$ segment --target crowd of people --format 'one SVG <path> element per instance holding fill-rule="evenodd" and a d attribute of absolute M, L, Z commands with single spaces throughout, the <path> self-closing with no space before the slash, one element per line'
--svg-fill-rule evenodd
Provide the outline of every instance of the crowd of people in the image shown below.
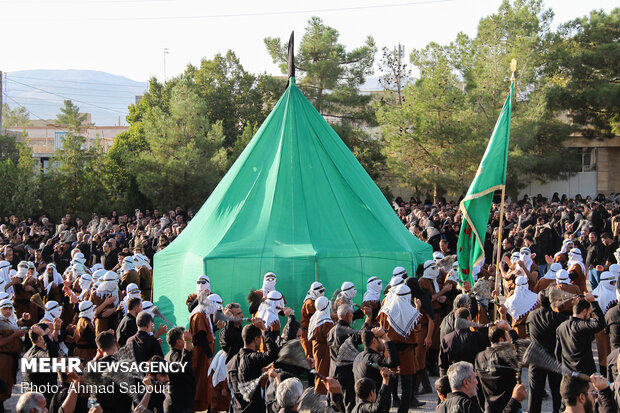
<path fill-rule="evenodd" d="M 179 208 L 168 212 L 136 210 L 134 215 L 93 216 L 89 223 L 67 215 L 54 225 L 47 215 L 21 221 L 16 215 L 3 219 L 0 234 L 0 403 L 10 398 L 17 378 L 19 359 L 78 357 L 84 365 L 98 361 L 128 360 L 154 366 L 141 374 L 132 375 L 22 372 L 23 380 L 34 389 L 23 394 L 17 405 L 17 412 L 179 412 L 205 411 L 258 412 L 299 411 L 386 412 L 395 407 L 400 413 L 423 406 L 416 396 L 436 391 L 439 412 L 541 412 L 543 397 L 551 396 L 553 412 L 617 412 L 620 400 L 620 345 L 619 266 L 620 196 L 569 199 L 556 194 L 550 199 L 539 197 L 506 203 L 500 243 L 500 205 L 493 204 L 484 246 L 485 258 L 473 271 L 474 285 L 459 280 L 456 250 L 462 216 L 455 202 L 394 201 L 394 211 L 411 233 L 433 246 L 433 255 L 410 274 L 404 267 L 368 278 L 365 286 L 344 282 L 336 292 L 327 291 L 319 281 L 312 283 L 300 309 L 289 308 L 277 286 L 278 274 L 266 273 L 261 288 L 250 291 L 247 303 L 226 302 L 207 274 L 196 275 L 196 291 L 188 291 L 189 328 L 154 324 L 165 321 L 152 301 L 152 254 L 168 245 L 185 227 L 193 215 Z M 521 364 L 523 349 L 536 345 L 551 362 Z M 80 391 L 79 384 L 107 384 L 106 392 L 96 393 Z M 156 366 L 183 363 L 183 371 L 161 371 Z M 137 391 L 122 392 L 122 381 L 134 383 Z M 528 382 L 521 383 L 521 370 L 528 368 Z M 170 350 L 164 356 L 163 339 Z"/>

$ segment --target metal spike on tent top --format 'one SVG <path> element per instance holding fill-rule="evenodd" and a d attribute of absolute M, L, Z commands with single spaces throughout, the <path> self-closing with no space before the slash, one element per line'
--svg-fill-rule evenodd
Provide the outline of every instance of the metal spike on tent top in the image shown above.
<path fill-rule="evenodd" d="M 290 83 L 290 79 L 295 77 L 294 51 L 294 31 L 292 31 L 289 39 L 288 46 L 288 69 L 287 78 Z"/>

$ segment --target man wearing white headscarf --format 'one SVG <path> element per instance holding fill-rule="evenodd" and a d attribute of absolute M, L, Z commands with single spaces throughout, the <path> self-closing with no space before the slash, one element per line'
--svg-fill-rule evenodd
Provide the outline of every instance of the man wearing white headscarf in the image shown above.
<path fill-rule="evenodd" d="M 525 323 L 528 314 L 539 306 L 538 295 L 529 289 L 528 280 L 525 276 L 521 275 L 516 278 L 515 285 L 515 289 L 512 295 L 506 300 L 505 305 L 508 313 L 512 319 L 512 327 L 518 333 L 520 338 L 526 339 Z"/>
<path fill-rule="evenodd" d="M 580 288 L 571 283 L 570 277 L 567 271 L 563 269 L 561 269 L 556 272 L 556 281 L 555 285 L 552 285 L 551 288 L 555 288 L 568 293 L 576 295 L 575 299 L 569 299 L 563 302 L 558 306 L 555 307 L 554 310 L 569 316 L 572 315 L 572 311 L 574 302 L 576 302 L 578 298 L 577 295 L 581 294 Z"/>
<path fill-rule="evenodd" d="M 198 304 L 198 298 L 199 294 L 206 290 L 207 297 L 211 293 L 210 284 L 210 278 L 206 275 L 202 275 L 198 276 L 196 283 L 196 291 L 188 295 L 186 302 L 187 307 L 190 314 Z"/>
<path fill-rule="evenodd" d="M 308 339 L 308 328 L 310 319 L 315 312 L 315 300 L 320 297 L 324 296 L 325 289 L 322 283 L 316 281 L 311 284 L 302 306 L 300 324 L 302 332 L 301 343 L 307 357 L 311 357 L 312 352 L 310 343 Z"/>
<path fill-rule="evenodd" d="M 414 350 L 416 344 L 419 346 L 423 343 L 416 343 L 416 334 L 414 330 L 422 315 L 421 313 L 422 305 L 420 299 L 415 299 L 415 308 L 412 304 L 411 291 L 407 285 L 403 284 L 393 288 L 393 299 L 390 299 L 388 304 L 382 307 L 379 314 L 379 322 L 382 327 L 387 330 L 388 337 L 399 348 L 400 368 L 400 374 L 402 381 L 402 389 L 401 402 L 398 412 L 403 413 L 408 411 L 411 402 L 419 406 L 420 404 L 412 393 L 413 391 L 413 376 L 425 366 L 417 366 Z"/>
<path fill-rule="evenodd" d="M 586 279 L 586 273 L 587 273 L 585 265 L 583 262 L 582 254 L 579 248 L 572 248 L 568 254 L 569 260 L 567 264 L 567 268 L 572 284 L 578 286 L 582 294 L 587 292 Z"/>
<path fill-rule="evenodd" d="M 51 263 L 46 266 L 46 270 L 44 272 L 39 278 L 43 285 L 43 289 L 42 293 L 45 301 L 53 300 L 57 302 L 61 302 L 63 297 L 62 286 L 63 288 L 63 278 L 58 272 L 55 264 Z"/>
<path fill-rule="evenodd" d="M 248 299 L 250 303 L 249 312 L 255 316 L 262 306 L 261 302 L 264 301 L 270 292 L 277 292 L 275 287 L 277 282 L 277 277 L 275 273 L 271 272 L 267 272 L 264 276 L 263 284 L 261 289 L 257 290 L 252 290 Z M 286 300 L 282 294 L 278 292 L 282 298 L 283 303 L 286 304 Z"/>
<path fill-rule="evenodd" d="M 75 356 L 80 358 L 86 362 L 91 360 L 95 357 L 97 350 L 95 339 L 96 335 L 95 331 L 95 327 L 93 323 L 96 312 L 96 307 L 92 301 L 84 301 L 79 304 L 79 318 L 73 335 L 73 339 L 76 344 L 76 348 L 74 352 Z"/>
<path fill-rule="evenodd" d="M 561 250 L 554 255 L 553 262 L 559 263 L 563 266 L 568 262 L 569 258 L 569 253 L 574 247 L 574 241 L 570 239 L 565 239 L 562 245 Z"/>
<path fill-rule="evenodd" d="M 604 315 L 612 308 L 617 305 L 618 301 L 616 294 L 616 288 L 617 276 L 615 276 L 609 271 L 604 271 L 600 276 L 600 280 L 598 285 L 592 292 Z M 600 371 L 602 375 L 606 375 L 607 357 L 610 352 L 610 337 L 606 329 L 604 329 L 595 334 L 595 338 L 597 346 Z"/>
<path fill-rule="evenodd" d="M 76 281 L 79 288 L 79 290 L 75 289 L 80 293 L 78 297 L 79 301 L 83 301 L 89 299 L 91 290 L 92 282 L 93 284 L 93 279 L 91 274 L 84 274 Z"/>
<path fill-rule="evenodd" d="M 115 329 L 117 320 L 115 312 L 120 302 L 120 295 L 118 287 L 118 274 L 112 271 L 107 271 L 105 275 L 101 278 L 95 294 L 91 294 L 91 300 L 97 308 L 97 314 L 94 321 L 96 334 L 109 329 Z"/>
<path fill-rule="evenodd" d="M 408 276 L 407 272 L 405 268 L 401 266 L 398 266 L 393 269 L 393 273 L 392 277 L 390 281 L 386 287 L 384 293 L 385 296 L 387 296 L 388 291 L 391 287 L 390 286 L 392 280 L 400 278 L 400 279 L 405 280 Z M 396 282 L 396 285 L 400 284 L 400 282 Z"/>
<path fill-rule="evenodd" d="M 387 305 L 389 305 L 389 303 L 395 296 L 393 289 L 398 286 L 400 285 L 404 285 L 405 284 L 405 280 L 401 277 L 392 277 L 386 289 L 385 295 L 381 306 L 382 308 Z"/>
<path fill-rule="evenodd" d="M 214 343 L 215 339 L 211 316 L 217 311 L 217 307 L 209 297 L 210 295 L 205 289 L 199 294 L 197 299 L 198 303 L 192 311 L 190 315 L 189 326 L 189 331 L 192 335 L 192 341 L 194 345 L 192 352 L 192 366 L 196 379 L 196 390 L 194 398 L 194 411 L 200 411 L 207 410 L 210 406 L 212 394 L 212 386 L 209 386 L 208 379 L 208 370 L 212 359 L 214 355 Z"/>
<path fill-rule="evenodd" d="M 133 259 L 140 278 L 140 285 L 143 295 L 145 299 L 152 299 L 152 290 L 153 272 L 148 257 L 140 253 L 134 253 Z"/>
<path fill-rule="evenodd" d="M 25 323 L 30 326 L 36 323 L 39 317 L 39 308 L 33 303 L 30 300 L 33 295 L 41 292 L 42 286 L 37 277 L 34 276 L 34 270 L 30 269 L 27 261 L 21 261 L 18 265 L 16 276 L 22 282 L 13 284 L 14 304 L 14 311 L 19 319 L 24 313 L 28 313 L 33 316 Z"/>
<path fill-rule="evenodd" d="M 125 289 L 125 295 L 118 308 L 117 311 L 120 311 L 123 316 L 127 313 L 127 305 L 129 301 L 133 298 L 141 298 L 141 291 L 135 283 L 130 283 Z"/>
<path fill-rule="evenodd" d="M 366 307 L 370 308 L 372 312 L 371 316 L 371 320 L 375 320 L 378 315 L 379 310 L 381 305 L 381 294 L 383 287 L 382 280 L 376 276 L 372 276 L 367 280 L 367 284 L 366 291 L 364 294 L 362 302 L 362 308 Z"/>
<path fill-rule="evenodd" d="M 532 259 L 535 258 L 535 254 L 532 254 L 530 248 L 526 247 L 522 247 L 519 251 L 519 259 L 517 263 L 522 269 L 528 281 L 529 286 L 530 290 L 533 290 L 538 279 L 540 271 L 538 265 Z"/>
<path fill-rule="evenodd" d="M 537 282 L 535 286 L 533 292 L 537 293 L 556 283 L 556 277 L 557 271 L 561 270 L 562 266 L 560 263 L 554 262 L 549 267 L 546 274 L 541 278 Z"/>
<path fill-rule="evenodd" d="M 5 400 L 11 399 L 12 391 L 17 373 L 18 359 L 22 349 L 22 343 L 21 338 L 29 331 L 20 329 L 16 317 L 15 317 L 13 304 L 10 298 L 6 297 L 0 300 L 0 367 L 0 381 L 4 382 L 6 386 L 3 393 L 0 393 L 0 411 Z M 4 291 L 0 291 L 4 297 Z"/>
<path fill-rule="evenodd" d="M 11 282 L 10 272 L 11 268 L 11 264 L 7 261 L 2 260 L 1 262 L 0 260 L 0 279 L 5 281 L 4 286 L 8 286 Z M 10 294 L 14 291 L 13 290 L 12 287 L 10 287 L 5 291 Z M 6 290 L 2 290 L 1 292 L 2 292 Z"/>
<path fill-rule="evenodd" d="M 285 307 L 282 294 L 277 291 L 271 291 L 260 306 L 256 314 L 256 318 L 261 318 L 264 322 L 267 331 L 278 332 L 278 334 L 281 330 L 280 324 L 278 316 L 281 311 L 288 317 L 289 314 L 291 310 Z"/>
<path fill-rule="evenodd" d="M 327 339 L 329 332 L 333 326 L 333 321 L 331 317 L 331 306 L 329 301 L 326 297 L 322 296 L 315 300 L 315 306 L 316 310 L 310 319 L 308 330 L 308 338 L 312 344 L 312 354 L 315 364 L 315 368 L 319 373 L 325 377 L 329 376 L 330 358 L 329 346 Z M 315 394 L 327 394 L 327 389 L 322 381 L 318 376 L 315 379 Z"/>
<path fill-rule="evenodd" d="M 125 289 L 127 285 L 132 283 L 140 286 L 140 277 L 135 267 L 134 260 L 132 256 L 124 256 L 119 272 L 121 274 L 120 281 L 120 288 Z"/>

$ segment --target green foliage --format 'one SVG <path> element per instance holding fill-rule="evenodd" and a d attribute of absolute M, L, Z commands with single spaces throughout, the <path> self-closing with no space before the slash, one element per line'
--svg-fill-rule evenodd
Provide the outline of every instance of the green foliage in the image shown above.
<path fill-rule="evenodd" d="M 371 96 L 360 94 L 359 86 L 364 83 L 366 76 L 372 74 L 376 48 L 373 37 L 368 36 L 364 45 L 347 52 L 345 45 L 339 43 L 339 34 L 337 30 L 327 25 L 318 17 L 312 17 L 309 21 L 299 46 L 299 50 L 295 57 L 296 81 L 300 88 L 320 113 L 326 117 L 332 126 L 372 177 L 378 177 L 386 163 L 381 151 L 382 142 L 368 133 L 367 128 L 376 124 L 374 110 L 370 104 Z M 265 44 L 274 62 L 279 63 L 282 73 L 287 73 L 288 51 L 288 42 L 284 43 L 278 38 L 265 38 Z"/>
<path fill-rule="evenodd" d="M 19 155 L 19 147 L 16 139 L 14 136 L 4 135 L 0 135 L 0 161 L 4 161 L 10 159 L 15 165 L 18 161 Z"/>
<path fill-rule="evenodd" d="M 547 72 L 553 79 L 548 101 L 554 109 L 567 111 L 573 122 L 579 126 L 580 133 L 588 137 L 607 138 L 620 134 L 620 81 L 617 76 L 620 65 L 620 8 L 616 8 L 608 14 L 599 10 L 592 11 L 589 16 L 573 20 L 561 26 L 553 38 L 553 44 L 549 53 Z"/>
<path fill-rule="evenodd" d="M 210 125 L 208 104 L 200 98 L 197 86 L 189 80 L 181 80 L 171 89 L 167 112 L 158 107 L 152 108 L 151 112 L 144 120 L 144 130 L 150 150 L 140 153 L 133 168 L 139 188 L 157 207 L 170 208 L 180 203 L 187 207 L 197 208 L 201 205 L 218 183 L 225 171 L 227 161 L 226 150 L 223 145 L 225 137 L 222 122 Z"/>
<path fill-rule="evenodd" d="M 0 159 L 0 189 L 0 213 L 4 215 L 11 213 L 17 213 L 23 215 L 30 215 L 37 211 L 39 207 L 37 196 L 37 186 L 35 170 L 35 161 L 32 155 L 32 151 L 25 141 L 16 144 L 17 152 L 17 158 L 9 157 Z M 0 139 L 4 140 L 6 137 L 0 135 Z"/>
<path fill-rule="evenodd" d="M 537 0 L 516 0 L 511 3 L 506 0 L 501 4 L 498 13 L 481 19 L 475 39 L 461 33 L 448 47 L 432 43 L 425 48 L 411 52 L 411 61 L 420 71 L 420 78 L 415 85 L 405 87 L 403 104 L 394 106 L 384 105 L 378 109 L 378 116 L 386 141 L 385 151 L 390 169 L 403 183 L 414 186 L 421 193 L 436 189 L 435 195 L 446 193 L 457 197 L 465 192 L 474 175 L 510 86 L 510 62 L 514 57 L 518 59 L 512 117 L 511 139 L 508 168 L 508 191 L 513 195 L 524 185 L 535 177 L 542 180 L 560 177 L 564 171 L 575 169 L 567 166 L 575 159 L 572 152 L 561 144 L 570 135 L 571 127 L 558 120 L 558 114 L 547 103 L 550 80 L 544 73 L 550 36 L 551 11 L 543 9 L 542 2 Z"/>
<path fill-rule="evenodd" d="M 71 132 L 77 133 L 81 132 L 82 128 L 87 127 L 93 125 L 86 122 L 87 114 L 79 114 L 79 107 L 73 104 L 71 100 L 64 100 L 64 107 L 60 108 L 60 112 L 57 116 L 55 123 L 59 125 L 67 127 Z"/>
<path fill-rule="evenodd" d="M 6 129 L 27 126 L 30 124 L 29 113 L 25 107 L 21 106 L 11 109 L 5 102 L 2 106 L 2 128 Z"/>

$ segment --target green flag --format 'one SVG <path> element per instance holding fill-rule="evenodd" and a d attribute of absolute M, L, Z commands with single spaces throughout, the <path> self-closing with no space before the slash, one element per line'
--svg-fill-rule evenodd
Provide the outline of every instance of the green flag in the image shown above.
<path fill-rule="evenodd" d="M 474 179 L 465 197 L 461 202 L 459 207 L 463 215 L 463 219 L 457 246 L 457 257 L 459 265 L 459 280 L 469 282 L 473 285 L 473 268 L 484 260 L 484 243 L 494 191 L 504 188 L 506 183 L 506 171 L 509 143 L 511 111 L 513 91 L 513 84 L 497 121 L 492 135 Z"/>

